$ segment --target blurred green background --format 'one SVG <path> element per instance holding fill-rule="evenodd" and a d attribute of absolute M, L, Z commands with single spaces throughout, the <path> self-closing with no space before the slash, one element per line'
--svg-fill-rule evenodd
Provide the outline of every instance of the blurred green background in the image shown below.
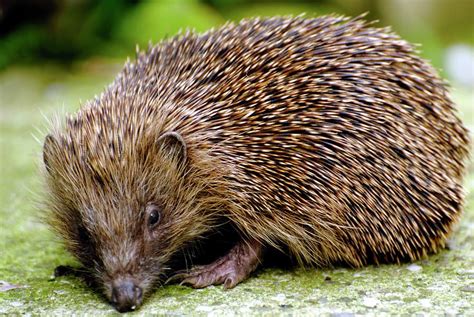
<path fill-rule="evenodd" d="M 331 13 L 338 13 L 353 16 L 369 11 L 368 20 L 379 20 L 379 26 L 391 25 L 396 32 L 409 41 L 422 44 L 421 54 L 428 59 L 439 69 L 448 71 L 444 75 L 472 86 L 473 81 L 474 9 L 474 0 L 315 0 L 311 1 L 227 0 L 100 0 L 0 0 L 0 70 L 13 63 L 37 63 L 44 60 L 51 60 L 66 63 L 92 56 L 100 56 L 110 58 L 120 58 L 133 55 L 137 43 L 141 46 L 147 45 L 150 40 L 155 43 L 164 38 L 176 34 L 179 30 L 188 28 L 203 31 L 211 27 L 220 25 L 229 20 L 237 21 L 246 17 L 280 15 L 297 15 L 303 13 L 313 16 Z M 458 74 L 467 71 L 472 74 Z"/>

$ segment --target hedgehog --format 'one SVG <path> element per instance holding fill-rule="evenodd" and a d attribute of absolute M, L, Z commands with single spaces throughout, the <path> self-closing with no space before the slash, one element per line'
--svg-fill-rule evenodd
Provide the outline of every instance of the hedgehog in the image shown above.
<path fill-rule="evenodd" d="M 317 18 L 297 17 L 254 18 L 228 24 L 201 34 L 187 31 L 137 53 L 136 61 L 127 63 L 111 85 L 99 96 L 85 103 L 80 110 L 53 127 L 46 137 L 43 148 L 47 221 L 63 240 L 66 247 L 89 272 L 112 305 L 120 312 L 137 309 L 155 287 L 171 276 L 188 285 L 197 288 L 220 284 L 229 289 L 245 280 L 262 262 L 268 250 L 279 250 L 297 265 L 319 267 L 339 265 L 358 267 L 371 264 L 408 262 L 423 258 L 442 249 L 462 211 L 464 195 L 462 181 L 469 149 L 469 137 L 449 96 L 447 85 L 411 45 L 386 28 L 377 28 L 362 17 L 325 16 Z M 222 241 L 228 242 L 222 253 L 199 265 L 189 266 L 189 262 L 198 263 Z M 180 269 L 172 263 L 185 261 L 196 248 L 202 250 Z"/>

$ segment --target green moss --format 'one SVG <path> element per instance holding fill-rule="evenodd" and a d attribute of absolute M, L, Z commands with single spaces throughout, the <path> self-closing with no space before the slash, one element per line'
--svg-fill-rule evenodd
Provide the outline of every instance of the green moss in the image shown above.
<path fill-rule="evenodd" d="M 97 61 L 91 61 L 74 67 L 68 71 L 47 65 L 36 68 L 12 68 L 0 75 L 0 94 L 2 101 L 0 116 L 1 175 L 0 180 L 0 280 L 25 287 L 0 293 L 0 314 L 69 315 L 79 312 L 92 315 L 118 315 L 99 293 L 88 287 L 79 278 L 67 277 L 50 280 L 53 269 L 60 264 L 75 264 L 51 233 L 38 221 L 35 203 L 42 191 L 37 168 L 42 145 L 35 141 L 32 134 L 41 140 L 45 134 L 43 112 L 48 118 L 59 109 L 74 111 L 79 107 L 79 99 L 86 100 L 101 91 L 103 86 L 113 79 L 118 66 Z M 468 196 L 465 214 L 450 244 L 451 249 L 416 263 L 421 269 L 409 265 L 385 265 L 354 270 L 348 269 L 297 269 L 292 271 L 269 269 L 258 272 L 253 277 L 232 290 L 224 291 L 220 286 L 198 290 L 176 285 L 163 287 L 156 290 L 136 314 L 229 314 L 235 312 L 242 315 L 307 314 L 402 314 L 474 314 L 474 293 L 468 289 L 474 284 L 474 172 L 472 167 L 465 183 L 471 192 Z M 455 90 L 454 96 L 468 125 L 474 128 L 473 92 Z M 44 132 L 34 132 L 37 126 Z"/>

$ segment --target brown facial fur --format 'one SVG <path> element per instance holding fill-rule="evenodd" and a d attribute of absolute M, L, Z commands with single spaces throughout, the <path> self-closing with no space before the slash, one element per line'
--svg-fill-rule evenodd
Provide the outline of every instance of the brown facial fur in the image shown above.
<path fill-rule="evenodd" d="M 49 207 L 50 211 L 49 223 L 63 238 L 68 249 L 88 268 L 92 268 L 107 297 L 111 297 L 111 286 L 114 279 L 132 276 L 145 291 L 167 270 L 166 265 L 171 256 L 188 242 L 209 231 L 209 226 L 217 226 L 215 219 L 221 210 L 227 210 L 226 188 L 221 183 L 222 176 L 215 159 L 197 153 L 184 158 L 182 150 L 159 137 L 144 138 L 141 142 L 128 141 L 127 131 L 123 133 L 125 142 L 130 142 L 129 152 L 123 151 L 120 158 L 108 148 L 109 152 L 98 143 L 96 148 L 69 149 L 71 155 L 61 156 L 61 152 L 73 144 L 61 135 L 47 138 L 44 149 L 50 195 Z M 159 223 L 153 231 L 147 229 L 147 210 L 150 205 L 156 205 L 161 211 Z"/>
<path fill-rule="evenodd" d="M 285 245 L 301 264 L 325 265 L 342 262 L 356 267 L 371 263 L 414 260 L 441 249 L 461 213 L 463 200 L 462 177 L 469 146 L 467 132 L 458 118 L 445 86 L 431 66 L 415 55 L 412 46 L 387 30 L 373 28 L 362 20 L 337 17 L 324 17 L 316 19 L 283 18 L 245 20 L 201 35 L 186 33 L 138 54 L 136 62 L 129 63 L 102 95 L 86 104 L 61 127 L 55 127 L 45 143 L 44 156 L 47 171 L 49 223 L 64 238 L 67 248 L 85 265 L 93 268 L 109 299 L 111 280 L 121 276 L 132 276 L 145 290 L 165 272 L 169 258 L 187 243 L 203 236 L 223 218 L 230 220 L 242 234 L 253 238 L 265 245 Z M 161 221 L 152 233 L 146 228 L 146 209 L 152 203 L 161 208 Z M 160 140 L 161 135 L 175 131 L 183 140 Z"/>

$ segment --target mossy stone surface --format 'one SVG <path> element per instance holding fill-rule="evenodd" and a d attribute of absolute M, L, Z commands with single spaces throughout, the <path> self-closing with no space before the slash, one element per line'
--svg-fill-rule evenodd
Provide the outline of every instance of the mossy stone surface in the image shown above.
<path fill-rule="evenodd" d="M 78 264 L 63 249 L 60 243 L 39 220 L 36 202 L 41 199 L 41 185 L 39 169 L 42 142 L 47 130 L 46 118 L 65 111 L 74 112 L 82 102 L 100 93 L 104 86 L 110 82 L 120 68 L 120 64 L 94 60 L 74 66 L 69 71 L 49 65 L 30 68 L 13 67 L 0 74 L 0 282 L 0 314 L 63 315 L 81 314 L 96 315 L 118 315 L 102 295 L 87 287 L 83 281 L 74 277 L 50 278 L 57 265 L 74 265 Z M 315 269 L 284 270 L 280 269 L 264 269 L 234 289 L 225 291 L 220 286 L 197 290 L 182 286 L 172 285 L 158 288 L 135 314 L 182 315 L 299 315 L 303 314 L 345 316 L 364 314 L 379 315 L 405 314 L 474 315 L 474 170 L 472 164 L 465 182 L 468 192 L 466 210 L 449 244 L 450 249 L 413 264 L 372 266 L 357 270 L 341 268 L 319 270 Z M 472 131 L 474 127 L 474 92 L 459 88 L 453 91 L 454 98 L 458 104 L 463 118 Z M 7 290 L 10 283 L 21 287 Z"/>

